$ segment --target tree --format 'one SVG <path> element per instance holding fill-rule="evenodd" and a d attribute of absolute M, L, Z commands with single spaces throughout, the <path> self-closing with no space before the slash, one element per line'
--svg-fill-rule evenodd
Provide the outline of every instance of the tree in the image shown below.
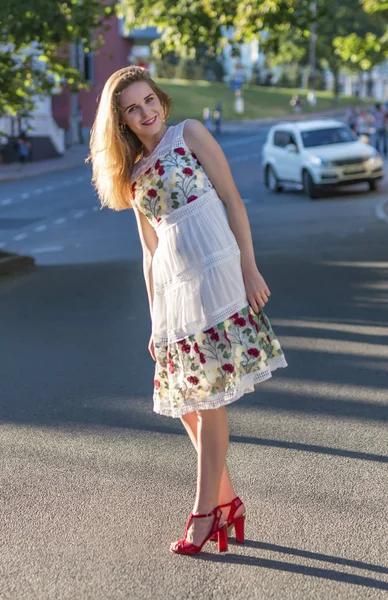
<path fill-rule="evenodd" d="M 378 48 L 367 42 L 369 38 L 376 40 L 384 31 L 384 27 L 373 17 L 365 12 L 363 6 L 354 0 L 318 0 L 317 7 L 317 21 L 316 26 L 317 34 L 316 53 L 317 65 L 321 68 L 329 68 L 334 77 L 334 92 L 335 98 L 339 93 L 339 73 L 344 67 L 351 68 L 357 66 L 352 64 L 350 55 L 348 37 L 365 40 L 364 47 L 364 58 L 368 57 L 369 63 L 376 64 L 384 59 Z M 296 62 L 303 67 L 308 66 L 308 59 L 311 25 L 311 15 L 304 9 L 293 22 L 284 22 L 276 25 L 263 44 L 268 50 L 271 60 L 275 64 L 291 64 Z"/>
<path fill-rule="evenodd" d="M 361 0 L 365 19 L 363 30 L 361 32 L 356 30 L 335 40 L 336 54 L 346 61 L 352 70 L 361 71 L 370 71 L 372 67 L 382 63 L 388 56 L 388 0 Z"/>
<path fill-rule="evenodd" d="M 12 115 L 27 116 L 34 107 L 36 95 L 50 93 L 54 87 L 65 82 L 70 86 L 79 86 L 82 82 L 80 71 L 70 60 L 70 43 L 85 44 L 85 51 L 101 42 L 99 35 L 91 42 L 91 33 L 97 30 L 104 31 L 106 20 L 112 15 L 114 8 L 112 4 L 104 4 L 97 0 L 63 0 L 59 2 L 51 0 L 36 0 L 26 5 L 25 0 L 2 0 L 0 7 L 0 115 Z"/>
<path fill-rule="evenodd" d="M 272 62 L 276 64 L 297 62 L 306 65 L 312 21 L 312 0 L 216 0 L 121 0 L 122 11 L 131 27 L 148 26 L 157 26 L 162 33 L 161 38 L 154 43 L 154 51 L 160 56 L 172 51 L 184 56 L 194 58 L 199 47 L 206 43 L 209 54 L 217 54 L 227 42 L 238 43 L 260 37 L 262 46 L 271 54 Z M 384 34 L 384 27 L 370 11 L 380 10 L 380 14 L 388 15 L 388 0 L 362 0 L 344 0 L 318 0 L 316 17 L 317 27 L 317 62 L 333 71 L 335 79 L 335 94 L 338 94 L 340 69 L 350 62 L 348 49 L 350 42 L 345 42 L 349 35 L 357 36 L 357 41 L 373 34 L 382 47 L 381 38 Z M 370 43 L 365 43 L 364 49 L 371 61 L 375 63 L 378 58 Z"/>
<path fill-rule="evenodd" d="M 257 37 L 258 33 L 266 29 L 272 30 L 274 25 L 280 23 L 284 20 L 289 21 L 296 18 L 295 11 L 299 13 L 298 4 L 307 4 L 306 0 L 254 0 L 186 0 L 120 0 L 121 11 L 126 18 L 129 28 L 151 26 L 157 26 L 162 34 L 160 39 L 154 42 L 154 49 L 160 56 L 172 50 L 181 56 L 190 58 L 194 57 L 198 48 L 205 43 L 209 53 L 215 54 L 221 50 L 224 45 L 230 42 L 230 33 L 233 29 L 233 36 L 232 43 L 240 43 Z"/>

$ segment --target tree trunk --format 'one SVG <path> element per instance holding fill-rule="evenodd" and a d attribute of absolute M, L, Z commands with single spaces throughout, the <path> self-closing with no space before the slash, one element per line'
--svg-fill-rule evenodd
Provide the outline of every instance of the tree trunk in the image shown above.
<path fill-rule="evenodd" d="M 333 99 L 335 104 L 337 104 L 339 100 L 340 86 L 340 73 L 338 68 L 337 67 L 333 69 L 334 84 L 333 89 Z"/>

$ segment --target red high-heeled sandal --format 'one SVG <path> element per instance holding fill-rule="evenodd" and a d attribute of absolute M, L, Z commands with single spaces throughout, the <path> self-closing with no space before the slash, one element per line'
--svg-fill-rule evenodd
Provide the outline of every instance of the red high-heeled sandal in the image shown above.
<path fill-rule="evenodd" d="M 211 538 L 218 540 L 218 552 L 224 552 L 228 550 L 228 542 L 227 523 L 221 526 L 220 525 L 220 521 L 222 514 L 220 507 L 216 507 L 213 511 L 207 514 L 191 514 L 188 519 L 186 526 L 185 538 L 172 543 L 169 550 L 175 553 L 188 555 L 197 554 L 201 551 L 205 543 Z M 209 533 L 202 542 L 200 546 L 195 545 L 187 540 L 188 529 L 189 529 L 192 519 L 210 517 L 214 517 L 211 529 Z"/>
<path fill-rule="evenodd" d="M 238 496 L 230 502 L 225 504 L 219 505 L 219 509 L 230 507 L 230 509 L 227 520 L 227 525 L 228 529 L 233 526 L 235 530 L 235 534 L 236 542 L 239 543 L 244 544 L 245 540 L 244 531 L 245 519 L 246 515 L 245 514 L 235 517 L 235 514 L 238 508 L 244 504 Z M 211 539 L 213 541 L 217 541 L 217 537 L 213 535 Z"/>

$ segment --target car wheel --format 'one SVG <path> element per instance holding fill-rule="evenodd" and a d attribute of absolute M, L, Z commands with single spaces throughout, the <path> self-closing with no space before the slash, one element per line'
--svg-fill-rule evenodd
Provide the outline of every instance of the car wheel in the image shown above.
<path fill-rule="evenodd" d="M 376 180 L 372 179 L 368 180 L 369 191 L 371 191 L 372 192 L 377 190 L 378 188 L 378 182 Z"/>
<path fill-rule="evenodd" d="M 272 166 L 268 165 L 266 168 L 265 175 L 265 184 L 268 189 L 272 192 L 275 193 L 280 191 L 281 189 L 278 178 Z"/>
<path fill-rule="evenodd" d="M 308 195 L 310 199 L 317 199 L 319 196 L 317 187 L 313 180 L 312 176 L 310 174 L 306 169 L 304 172 L 303 170 L 303 186 L 304 192 Z"/>

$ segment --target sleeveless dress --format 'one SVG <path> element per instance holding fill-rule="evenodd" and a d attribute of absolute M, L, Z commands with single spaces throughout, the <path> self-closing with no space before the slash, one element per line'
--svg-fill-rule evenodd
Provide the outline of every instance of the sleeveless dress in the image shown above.
<path fill-rule="evenodd" d="M 235 401 L 247 392 L 254 391 L 254 385 L 271 377 L 271 371 L 287 365 L 282 349 L 264 312 L 254 313 L 247 300 L 240 263 L 240 251 L 233 233 L 229 226 L 225 208 L 195 154 L 190 151 L 184 140 L 184 122 L 169 128 L 153 152 L 136 163 L 132 175 L 132 203 L 143 213 L 154 228 L 158 237 L 158 246 L 153 258 L 152 267 L 154 294 L 152 317 L 152 330 L 156 359 L 153 401 L 154 412 L 177 418 L 192 411 L 217 408 Z"/>

